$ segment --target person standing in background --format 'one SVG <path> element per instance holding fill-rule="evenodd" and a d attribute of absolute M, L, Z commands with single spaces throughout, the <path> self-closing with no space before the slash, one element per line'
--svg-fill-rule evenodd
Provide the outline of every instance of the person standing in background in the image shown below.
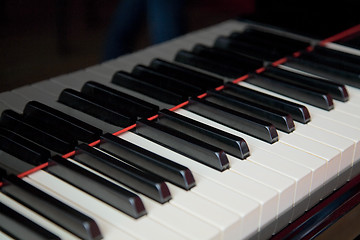
<path fill-rule="evenodd" d="M 179 36 L 185 33 L 186 24 L 185 11 L 186 0 L 121 0 L 116 9 L 111 23 L 109 28 L 107 37 L 105 42 L 105 46 L 103 58 L 104 61 L 109 60 L 133 51 L 135 40 L 144 20 L 147 20 L 147 25 L 149 29 L 150 39 L 151 44 L 156 44 Z"/>

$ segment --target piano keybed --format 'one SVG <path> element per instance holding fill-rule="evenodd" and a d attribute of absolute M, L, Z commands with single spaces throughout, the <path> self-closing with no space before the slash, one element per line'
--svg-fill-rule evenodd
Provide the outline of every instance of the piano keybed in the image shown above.
<path fill-rule="evenodd" d="M 360 173 L 360 91 L 352 73 L 357 70 L 360 51 L 340 44 L 323 42 L 265 26 L 231 20 L 89 68 L 25 86 L 0 94 L 1 122 L 0 134 L 1 150 L 0 167 L 2 179 L 0 198 L 0 238 L 70 239 L 267 239 L 281 230 Z M 348 53 L 346 71 L 339 70 L 334 64 L 336 58 L 319 54 L 321 60 L 334 68 L 312 65 L 312 52 L 323 48 Z M 272 36 L 277 42 L 267 43 L 261 32 L 270 32 L 300 41 L 288 41 Z M 251 35 L 241 35 L 250 26 L 259 30 Z M 171 67 L 177 67 L 193 70 L 189 73 Z M 141 109 L 137 116 L 132 116 L 134 109 Z M 258 49 L 252 49 L 252 43 L 261 45 Z M 122 102 L 122 106 L 114 104 L 114 99 Z M 291 44 L 300 48 L 292 52 Z M 236 53 L 229 51 L 232 47 Z"/>

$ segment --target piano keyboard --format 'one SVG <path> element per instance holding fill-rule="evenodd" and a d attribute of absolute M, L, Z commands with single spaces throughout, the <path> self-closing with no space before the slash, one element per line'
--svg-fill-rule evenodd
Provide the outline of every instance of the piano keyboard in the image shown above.
<path fill-rule="evenodd" d="M 255 23 L 231 20 L 104 63 L 0 94 L 0 109 L 2 113 L 0 123 L 0 176 L 2 180 L 0 196 L 0 239 L 268 239 L 286 227 L 360 173 L 360 110 L 359 69 L 360 50 L 346 45 L 345 39 L 359 28 L 351 29 L 326 42 L 313 39 Z"/>

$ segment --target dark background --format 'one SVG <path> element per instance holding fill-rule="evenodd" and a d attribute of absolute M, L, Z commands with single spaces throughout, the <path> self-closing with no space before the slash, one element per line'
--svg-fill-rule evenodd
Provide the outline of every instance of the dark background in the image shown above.
<path fill-rule="evenodd" d="M 49 0 L 0 0 L 0 92 L 12 89 L 20 86 L 77 70 L 99 63 L 101 58 L 106 32 L 114 10 L 118 2 L 114 0 L 75 0 L 71 1 Z M 305 0 L 301 1 L 287 0 L 259 0 L 255 2 L 251 0 L 186 0 L 186 10 L 187 28 L 188 32 L 206 27 L 228 19 L 240 17 L 276 25 L 319 38 L 326 38 L 359 23 L 359 1 L 344 0 L 340 1 L 314 1 Z M 136 50 L 150 45 L 145 22 L 136 41 Z"/>

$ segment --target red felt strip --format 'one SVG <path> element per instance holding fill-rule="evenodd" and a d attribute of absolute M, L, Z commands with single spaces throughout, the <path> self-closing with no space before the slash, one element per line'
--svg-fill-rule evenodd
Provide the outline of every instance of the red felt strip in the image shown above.
<path fill-rule="evenodd" d="M 282 58 L 272 63 L 272 66 L 276 66 L 275 67 L 287 61 L 287 58 L 285 57 L 283 58 Z"/>
<path fill-rule="evenodd" d="M 247 75 L 245 75 L 232 81 L 234 84 L 238 83 L 245 80 L 249 77 L 248 73 Z"/>
<path fill-rule="evenodd" d="M 201 98 L 199 99 L 206 97 L 207 95 L 207 93 L 205 93 L 200 95 L 196 98 Z"/>
<path fill-rule="evenodd" d="M 324 40 L 319 43 L 322 46 L 329 42 L 333 42 L 341 39 L 360 31 L 360 24 Z M 25 172 L 18 175 L 18 177 L 23 177 L 28 175 L 32 173 L 47 167 L 48 163 L 43 164 L 38 166 L 30 170 Z M 132 129 L 136 127 L 136 123 L 112 134 L 117 136 Z M 174 111 L 189 104 L 189 100 L 185 102 L 180 104 L 174 107 L 169 109 L 170 111 Z M 272 63 L 272 66 L 277 66 L 287 61 L 286 56 Z M 236 84 L 249 78 L 248 74 L 231 81 Z M 71 152 L 66 154 L 61 157 L 67 158 L 72 156 L 75 154 L 75 150 Z M 97 145 L 100 143 L 100 139 L 88 145 L 92 147 Z M 256 70 L 256 73 L 261 73 L 267 69 L 263 67 Z M 295 57 L 299 57 L 301 54 L 301 52 L 296 52 L 292 54 Z M 198 98 L 203 98 L 207 96 L 207 92 L 198 96 Z M 216 88 L 215 90 L 219 91 L 225 88 L 223 85 Z M 152 120 L 158 117 L 158 115 L 155 115 L 147 119 Z M 307 49 L 307 51 L 312 51 L 314 47 L 310 46 Z M 0 187 L 4 184 L 0 181 Z"/>
<path fill-rule="evenodd" d="M 323 46 L 327 43 L 332 42 L 334 42 L 351 35 L 356 33 L 360 31 L 360 24 L 357 25 L 344 31 L 340 33 L 330 37 L 320 42 L 319 45 Z"/>
<path fill-rule="evenodd" d="M 174 111 L 182 107 L 187 105 L 188 103 L 189 105 L 189 101 L 187 101 L 185 102 L 180 104 L 174 107 L 169 109 L 170 111 Z"/>
<path fill-rule="evenodd" d="M 301 54 L 301 52 L 299 51 L 294 53 L 293 54 L 294 57 L 299 57 Z"/>
<path fill-rule="evenodd" d="M 264 67 L 257 69 L 256 72 L 257 73 L 259 74 L 265 71 L 267 69 Z"/>
<path fill-rule="evenodd" d="M 217 91 L 219 91 L 225 88 L 225 86 L 223 85 L 221 86 L 220 86 L 214 89 Z"/>
<path fill-rule="evenodd" d="M 26 176 L 39 170 L 41 170 L 49 165 L 48 164 L 47 162 L 45 163 L 44 163 L 27 171 L 19 174 L 17 176 L 20 178 L 22 178 Z"/>
<path fill-rule="evenodd" d="M 150 121 L 155 119 L 158 118 L 158 115 L 154 115 L 154 116 L 147 118 L 149 119 L 146 119 Z"/>
<path fill-rule="evenodd" d="M 126 132 L 136 127 L 136 124 L 134 124 L 128 127 L 124 128 L 121 130 L 115 133 L 113 133 L 113 135 L 117 135 L 116 136 L 121 134 L 122 133 Z"/>

